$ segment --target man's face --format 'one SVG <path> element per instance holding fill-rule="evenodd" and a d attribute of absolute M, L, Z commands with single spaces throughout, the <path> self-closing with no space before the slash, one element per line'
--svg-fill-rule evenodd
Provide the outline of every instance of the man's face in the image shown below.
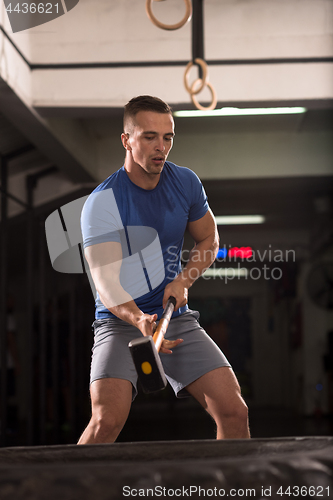
<path fill-rule="evenodd" d="M 143 170 L 149 174 L 160 174 L 173 144 L 174 130 L 174 123 L 172 115 L 168 113 L 160 113 L 149 111 L 139 111 L 136 115 L 133 121 L 125 131 L 125 147 L 130 148 L 132 157 L 135 163 L 140 166 Z"/>

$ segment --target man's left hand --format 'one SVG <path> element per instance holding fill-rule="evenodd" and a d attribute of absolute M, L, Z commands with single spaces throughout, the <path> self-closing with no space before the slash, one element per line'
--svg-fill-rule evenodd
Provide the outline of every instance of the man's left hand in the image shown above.
<path fill-rule="evenodd" d="M 183 339 L 179 339 L 172 341 L 173 340 L 164 339 L 160 349 L 161 354 L 162 353 L 171 354 L 173 348 L 178 346 L 179 344 L 183 342 Z"/>
<path fill-rule="evenodd" d="M 188 290 L 182 281 L 182 280 L 179 274 L 172 282 L 167 285 L 164 292 L 163 303 L 163 308 L 165 308 L 168 300 L 171 295 L 176 298 L 176 304 L 174 310 L 177 311 L 181 307 L 185 306 L 187 304 L 188 296 Z"/>

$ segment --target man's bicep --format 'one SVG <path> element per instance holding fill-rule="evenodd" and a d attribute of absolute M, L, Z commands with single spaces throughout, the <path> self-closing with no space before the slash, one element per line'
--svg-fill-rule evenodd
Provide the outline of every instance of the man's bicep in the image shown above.
<path fill-rule="evenodd" d="M 199 243 L 210 237 L 218 240 L 217 226 L 216 225 L 215 219 L 210 209 L 209 209 L 203 217 L 195 221 L 188 222 L 187 228 L 189 232 L 195 243 Z"/>
<path fill-rule="evenodd" d="M 122 250 L 121 243 L 117 242 L 104 242 L 100 243 L 86 247 L 84 251 L 85 256 L 90 268 L 90 270 L 106 266 L 113 265 L 113 267 L 118 267 L 118 265 L 120 269 L 122 258 Z"/>
<path fill-rule="evenodd" d="M 105 242 L 97 244 L 85 248 L 85 256 L 88 262 L 93 280 L 100 299 L 106 308 L 110 310 L 114 307 L 128 302 L 132 300 L 132 296 L 124 289 L 120 281 L 120 275 L 123 259 L 122 248 L 120 242 Z"/>

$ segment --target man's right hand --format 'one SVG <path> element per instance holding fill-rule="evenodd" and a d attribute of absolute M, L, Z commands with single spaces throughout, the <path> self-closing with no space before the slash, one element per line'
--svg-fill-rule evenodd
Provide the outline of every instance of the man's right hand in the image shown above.
<path fill-rule="evenodd" d="M 137 320 L 137 327 L 141 332 L 144 336 L 152 336 L 156 328 L 156 326 L 157 314 L 151 315 L 143 313 L 141 317 Z"/>
<path fill-rule="evenodd" d="M 137 326 L 141 332 L 145 336 L 153 336 L 154 330 L 155 332 L 156 326 L 157 314 L 151 315 L 147 314 L 143 314 L 138 321 Z M 170 350 L 183 342 L 183 339 L 179 339 L 172 341 L 173 340 L 164 339 L 161 346 L 160 351 L 162 353 L 171 354 L 173 350 Z"/>

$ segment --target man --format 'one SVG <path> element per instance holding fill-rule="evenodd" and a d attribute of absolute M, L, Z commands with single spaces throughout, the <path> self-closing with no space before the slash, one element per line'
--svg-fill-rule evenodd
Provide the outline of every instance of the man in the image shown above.
<path fill-rule="evenodd" d="M 85 254 L 97 292 L 96 306 L 95 337 L 91 369 L 91 391 L 92 417 L 78 444 L 114 442 L 127 419 L 136 391 L 137 378 L 127 343 L 140 335 L 150 335 L 170 295 L 176 298 L 175 310 L 160 352 L 166 375 L 178 397 L 190 394 L 195 397 L 214 419 L 217 426 L 217 438 L 249 438 L 247 408 L 241 396 L 238 382 L 225 356 L 199 325 L 197 312 L 187 309 L 188 290 L 194 282 L 214 261 L 218 248 L 218 235 L 215 220 L 208 206 L 207 198 L 198 177 L 190 170 L 166 161 L 173 144 L 174 134 L 174 123 L 170 107 L 160 99 L 149 96 L 140 96 L 132 99 L 124 108 L 124 130 L 121 137 L 126 153 L 124 166 L 105 181 L 90 195 L 83 209 L 81 220 Z M 181 270 L 180 256 L 185 228 L 196 242 L 186 266 Z M 148 248 L 161 248 L 161 259 L 156 251 L 148 255 L 131 235 L 136 234 L 138 239 L 147 230 L 155 242 Z M 145 267 L 138 257 L 139 253 L 146 256 Z M 132 246 L 139 248 L 131 253 L 126 249 Z M 182 339 L 170 340 L 181 334 Z M 158 263 L 162 260 L 162 274 Z M 125 260 L 129 266 L 126 272 Z M 142 276 L 139 280 L 140 268 Z"/>

